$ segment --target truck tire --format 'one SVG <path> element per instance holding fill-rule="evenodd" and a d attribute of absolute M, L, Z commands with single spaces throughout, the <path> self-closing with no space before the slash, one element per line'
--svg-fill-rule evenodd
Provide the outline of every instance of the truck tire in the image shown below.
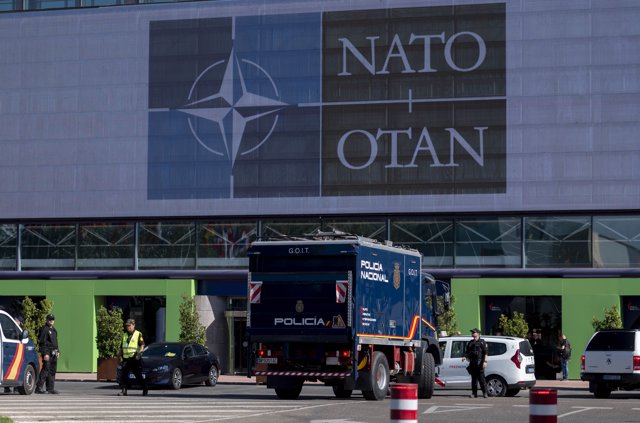
<path fill-rule="evenodd" d="M 37 375 L 35 370 L 32 365 L 27 365 L 25 371 L 23 379 L 23 384 L 17 388 L 18 392 L 23 395 L 31 395 L 35 391 Z"/>
<path fill-rule="evenodd" d="M 368 391 L 362 391 L 364 398 L 368 400 L 383 400 L 386 396 L 389 390 L 390 374 L 388 363 L 385 355 L 382 352 L 374 351 L 371 369 L 369 376 L 371 379 L 371 384 L 372 390 Z"/>
<path fill-rule="evenodd" d="M 338 384 L 340 385 L 336 385 L 332 386 L 335 397 L 338 398 L 346 399 L 351 397 L 353 391 L 349 389 L 345 389 L 343 384 Z"/>
<path fill-rule="evenodd" d="M 275 388 L 276 395 L 279 399 L 290 400 L 298 399 L 301 392 L 303 386 L 303 382 L 300 382 L 299 384 L 293 387 L 281 388 Z"/>
<path fill-rule="evenodd" d="M 435 361 L 433 355 L 427 352 L 423 352 L 420 374 L 418 384 L 418 398 L 423 399 L 429 399 L 433 396 L 435 385 Z"/>

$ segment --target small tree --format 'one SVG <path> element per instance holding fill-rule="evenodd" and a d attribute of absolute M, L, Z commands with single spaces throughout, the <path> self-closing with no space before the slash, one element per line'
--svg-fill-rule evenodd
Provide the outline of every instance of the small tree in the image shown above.
<path fill-rule="evenodd" d="M 99 359 L 117 357 L 120 349 L 120 344 L 123 334 L 123 325 L 122 310 L 118 307 L 114 307 L 109 310 L 101 305 L 96 316 L 96 324 L 97 328 L 96 343 Z"/>
<path fill-rule="evenodd" d="M 38 334 L 40 330 L 46 323 L 46 316 L 51 313 L 53 306 L 53 302 L 45 298 L 36 305 L 30 297 L 26 296 L 22 302 L 23 329 L 27 330 L 30 337 L 34 343 L 38 352 L 39 352 Z"/>
<path fill-rule="evenodd" d="M 592 324 L 594 331 L 598 331 L 606 329 L 620 329 L 623 327 L 619 310 L 618 305 L 614 305 L 610 308 L 605 307 L 603 310 L 604 312 L 604 319 L 600 320 L 593 316 L 592 320 Z"/>
<path fill-rule="evenodd" d="M 527 335 L 529 331 L 529 327 L 524 318 L 524 314 L 517 311 L 513 313 L 513 318 L 509 319 L 505 314 L 501 314 L 499 318 L 499 326 L 502 330 L 505 336 L 511 336 L 523 338 Z"/>
<path fill-rule="evenodd" d="M 437 318 L 437 327 L 439 332 L 445 331 L 449 335 L 455 335 L 459 330 L 456 318 L 455 308 L 454 310 L 455 297 L 451 294 L 449 308 L 447 311 L 444 306 L 444 297 L 437 297 L 437 307 L 438 313 Z"/>
<path fill-rule="evenodd" d="M 181 330 L 179 336 L 179 341 L 184 342 L 195 342 L 206 346 L 206 328 L 200 323 L 199 316 L 194 298 L 186 295 L 182 295 L 183 300 L 179 307 L 180 319 L 180 324 Z"/>

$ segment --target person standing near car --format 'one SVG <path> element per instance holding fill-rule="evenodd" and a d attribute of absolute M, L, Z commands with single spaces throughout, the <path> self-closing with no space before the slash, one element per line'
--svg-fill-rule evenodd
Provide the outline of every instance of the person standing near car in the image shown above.
<path fill-rule="evenodd" d="M 571 357 L 571 345 L 564 333 L 561 333 L 559 337 L 559 347 L 562 376 L 562 381 L 568 381 L 568 363 Z"/>
<path fill-rule="evenodd" d="M 127 331 L 123 335 L 121 346 L 120 355 L 122 366 L 121 371 L 120 382 L 121 392 L 117 395 L 122 396 L 126 396 L 131 384 L 129 376 L 130 372 L 134 374 L 138 383 L 142 386 L 144 396 L 148 395 L 148 390 L 146 382 L 142 375 L 141 362 L 141 354 L 144 350 L 145 346 L 143 336 L 141 332 L 135 329 L 135 319 L 127 319 L 125 326 Z"/>
<path fill-rule="evenodd" d="M 59 392 L 54 389 L 55 379 L 57 368 L 57 362 L 59 355 L 57 332 L 54 326 L 55 317 L 52 313 L 46 316 L 46 323 L 41 329 L 38 336 L 39 349 L 42 356 L 42 368 L 37 386 L 35 392 L 41 394 L 47 392 L 51 394 L 58 394 Z"/>
<path fill-rule="evenodd" d="M 473 339 L 468 342 L 466 346 L 465 357 L 469 362 L 468 370 L 471 376 L 471 385 L 472 393 L 470 397 L 477 398 L 477 384 L 479 383 L 482 394 L 485 399 L 487 397 L 484 370 L 487 365 L 488 350 L 486 342 L 480 338 L 480 331 L 477 327 L 471 330 Z"/>

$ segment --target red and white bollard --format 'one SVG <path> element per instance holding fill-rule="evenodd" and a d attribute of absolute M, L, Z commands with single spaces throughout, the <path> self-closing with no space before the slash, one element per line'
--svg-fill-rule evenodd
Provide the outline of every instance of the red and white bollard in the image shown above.
<path fill-rule="evenodd" d="M 390 419 L 390 423 L 418 423 L 418 409 L 417 388 L 417 384 L 391 384 Z"/>
<path fill-rule="evenodd" d="M 535 388 L 530 391 L 529 399 L 530 397 L 530 416 L 529 423 L 557 423 L 557 389 L 535 389 Z"/>

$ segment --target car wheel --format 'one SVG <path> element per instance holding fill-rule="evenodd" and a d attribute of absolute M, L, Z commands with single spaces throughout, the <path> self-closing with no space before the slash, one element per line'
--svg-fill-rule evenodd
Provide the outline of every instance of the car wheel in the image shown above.
<path fill-rule="evenodd" d="M 213 364 L 209 369 L 208 376 L 206 380 L 205 379 L 205 384 L 208 386 L 216 386 L 218 379 L 219 375 L 219 371 L 215 364 Z"/>
<path fill-rule="evenodd" d="M 611 388 L 604 384 L 595 384 L 593 392 L 595 398 L 609 398 L 611 393 Z"/>
<path fill-rule="evenodd" d="M 36 384 L 36 373 L 34 367 L 31 365 L 27 365 L 23 377 L 23 385 L 17 388 L 18 392 L 23 395 L 30 395 L 34 392 Z"/>
<path fill-rule="evenodd" d="M 182 372 L 179 368 L 175 368 L 172 373 L 171 380 L 171 387 L 175 390 L 177 390 L 181 388 L 183 380 L 182 377 Z"/>
<path fill-rule="evenodd" d="M 486 387 L 487 395 L 491 397 L 500 397 L 505 396 L 507 389 L 507 385 L 503 378 L 499 376 L 490 376 L 486 381 Z"/>
<path fill-rule="evenodd" d="M 374 351 L 371 370 L 369 377 L 371 378 L 370 384 L 371 383 L 372 390 L 368 391 L 362 391 L 364 398 L 368 400 L 383 400 L 386 396 L 389 390 L 390 375 L 388 363 L 385 355 L 382 352 Z"/>
<path fill-rule="evenodd" d="M 505 394 L 506 397 L 513 397 L 517 395 L 520 391 L 522 389 L 518 388 L 515 388 L 511 389 L 507 389 L 507 390 Z"/>
<path fill-rule="evenodd" d="M 332 386 L 334 394 L 336 398 L 349 399 L 352 395 L 352 390 L 344 388 L 344 384 L 338 384 L 340 385 L 336 385 Z"/>

